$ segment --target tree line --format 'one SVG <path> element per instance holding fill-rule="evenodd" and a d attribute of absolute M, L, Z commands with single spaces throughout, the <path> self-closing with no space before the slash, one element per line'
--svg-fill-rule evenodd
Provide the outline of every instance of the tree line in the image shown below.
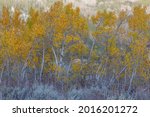
<path fill-rule="evenodd" d="M 22 85 L 31 86 L 35 82 L 53 85 L 60 88 L 62 91 L 66 91 L 72 87 L 81 88 L 97 85 L 99 83 L 107 84 L 108 87 L 114 90 L 125 90 L 129 92 L 135 87 L 141 87 L 148 86 L 150 79 L 150 14 L 146 14 L 146 7 L 137 6 L 133 8 L 133 13 L 129 15 L 127 11 L 121 11 L 117 14 L 114 12 L 104 11 L 100 11 L 95 15 L 89 18 L 82 16 L 80 12 L 80 8 L 75 8 L 70 4 L 65 5 L 61 2 L 56 2 L 51 6 L 50 10 L 45 12 L 41 10 L 37 10 L 31 7 L 29 11 L 29 16 L 26 21 L 20 18 L 21 13 L 20 9 L 16 8 L 15 7 L 13 15 L 10 11 L 9 8 L 4 6 L 0 18 L 0 81 L 2 85 L 9 86 L 24 86 Z"/>

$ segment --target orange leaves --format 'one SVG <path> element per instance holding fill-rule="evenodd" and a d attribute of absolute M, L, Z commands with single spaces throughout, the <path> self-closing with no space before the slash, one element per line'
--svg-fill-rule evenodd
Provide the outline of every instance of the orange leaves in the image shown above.
<path fill-rule="evenodd" d="M 46 29 L 48 24 L 46 23 L 48 22 L 43 20 L 47 20 L 45 14 L 36 10 L 32 8 L 31 8 L 29 13 L 30 17 L 28 18 L 27 23 L 26 25 L 28 29 L 30 32 L 27 33 L 31 34 L 31 36 L 33 39 L 38 38 L 43 38 L 44 37 L 46 33 Z"/>
<path fill-rule="evenodd" d="M 81 32 L 82 34 L 82 35 L 86 36 L 88 32 L 88 21 L 83 17 L 74 17 L 76 18 L 72 18 L 74 19 L 73 22 L 73 26 L 74 30 L 80 34 Z"/>
<path fill-rule="evenodd" d="M 92 34 L 96 40 L 96 42 L 100 42 L 96 45 L 101 49 L 99 51 L 101 60 L 106 62 L 109 66 L 107 71 L 113 70 L 111 71 L 120 72 L 117 70 L 119 70 L 121 66 L 127 66 L 128 74 L 132 73 L 132 71 L 136 69 L 138 73 L 137 72 L 137 76 L 141 76 L 143 77 L 148 76 L 143 74 L 147 73 L 147 71 L 144 67 L 145 61 L 149 60 L 148 59 L 148 52 L 146 46 L 148 42 L 149 34 L 148 30 L 150 26 L 149 27 L 149 22 L 150 18 L 148 14 L 146 14 L 146 7 L 135 7 L 133 11 L 133 15 L 128 16 L 126 12 L 122 11 L 119 13 L 118 18 L 115 13 L 111 12 L 105 12 L 107 11 L 102 12 L 98 12 L 95 16 L 92 16 L 92 21 L 95 26 L 95 29 Z M 139 72 L 139 71 L 143 71 L 144 72 Z"/>
<path fill-rule="evenodd" d="M 26 59 L 27 55 L 31 45 L 30 46 L 30 42 L 27 40 L 26 39 L 27 35 L 23 35 L 25 31 L 24 30 L 25 28 L 23 23 L 20 18 L 21 13 L 19 9 L 15 8 L 14 12 L 11 15 L 9 12 L 8 8 L 4 7 L 3 8 L 3 14 L 1 20 L 2 25 L 4 26 L 3 29 L 2 33 L 1 40 L 2 45 L 1 45 L 3 52 L 3 57 L 7 58 L 11 57 L 11 59 L 18 60 L 22 60 Z"/>
<path fill-rule="evenodd" d="M 4 6 L 2 12 L 1 24 L 4 26 L 9 26 L 7 25 L 11 26 L 20 26 L 21 22 L 21 21 L 20 17 L 21 13 L 19 9 L 15 8 L 15 12 L 14 10 L 13 14 L 11 14 L 10 13 L 8 8 Z M 10 16 L 12 15 L 12 17 Z M 12 25 L 11 24 L 12 22 Z"/>
<path fill-rule="evenodd" d="M 137 31 L 146 31 L 148 28 L 149 27 L 148 22 L 150 18 L 148 14 L 146 14 L 146 7 L 143 7 L 143 8 L 139 6 L 137 7 L 135 7 L 133 11 L 133 14 L 129 20 L 129 25 L 132 30 Z"/>
<path fill-rule="evenodd" d="M 95 30 L 93 34 L 95 35 L 93 35 L 96 39 L 97 40 L 98 40 L 102 38 L 110 38 L 115 29 L 116 24 L 117 20 L 116 14 L 113 12 L 109 12 L 103 11 L 105 12 L 99 12 L 95 15 L 97 16 L 92 16 L 92 21 L 95 26 Z"/>
<path fill-rule="evenodd" d="M 117 18 L 115 13 L 113 12 L 109 12 L 106 11 L 102 12 L 98 12 L 95 17 L 94 15 L 92 18 L 92 20 L 94 24 L 101 23 L 102 26 L 111 26 L 115 25 L 116 21 Z"/>
<path fill-rule="evenodd" d="M 148 41 L 147 38 L 143 38 L 145 39 L 141 38 L 139 39 L 134 40 L 132 44 L 131 43 L 130 47 L 132 51 L 132 56 L 134 56 L 138 61 L 138 59 L 141 60 L 141 58 L 144 58 L 148 56 L 147 53 L 147 49 L 146 45 Z"/>
<path fill-rule="evenodd" d="M 149 21 L 150 19 L 149 14 L 146 13 L 146 7 L 145 7 L 138 6 L 133 9 L 133 15 L 129 18 L 129 22 L 128 20 L 130 30 L 129 35 L 131 38 L 131 42 L 129 48 L 130 46 L 130 63 L 132 67 L 136 65 L 137 67 L 138 65 L 137 69 L 138 73 L 137 74 L 141 77 L 147 78 L 148 74 L 147 70 L 149 70 L 148 66 L 149 68 L 150 66 L 147 64 L 145 64 L 148 59 L 148 50 L 146 46 L 148 42 L 149 38 L 149 33 L 148 31 L 150 27 L 149 25 Z"/>
<path fill-rule="evenodd" d="M 118 19 L 121 21 L 125 20 L 127 17 L 127 12 L 125 11 L 121 11 L 119 14 Z"/>
<path fill-rule="evenodd" d="M 72 42 L 77 42 L 81 39 L 77 36 L 69 35 L 67 35 L 65 41 L 66 44 L 68 44 Z"/>
<path fill-rule="evenodd" d="M 70 4 L 64 5 L 60 2 L 54 4 L 48 14 L 49 14 L 49 23 L 51 27 L 53 37 L 51 40 L 53 43 L 53 45 L 58 53 L 58 55 L 63 53 L 68 53 L 74 55 L 80 56 L 85 53 L 87 53 L 87 48 L 85 44 L 83 42 L 86 37 L 87 37 L 88 33 L 88 23 L 85 17 L 82 17 L 80 14 L 80 9 L 78 8 L 74 9 L 72 5 L 73 4 Z M 61 55 L 60 58 L 62 61 Z"/>
<path fill-rule="evenodd" d="M 57 33 L 59 32 L 60 33 L 64 33 L 62 32 L 66 31 L 69 26 L 69 20 L 66 14 L 64 13 L 60 13 L 62 14 L 55 19 L 54 18 L 54 22 L 51 23 L 54 24 L 54 28 Z"/>
<path fill-rule="evenodd" d="M 63 9 L 63 3 L 61 2 L 56 2 L 51 8 L 49 12 L 49 18 L 50 16 L 49 20 L 52 21 L 56 20 L 54 19 L 60 16 L 59 15 L 62 13 Z"/>
<path fill-rule="evenodd" d="M 108 50 L 111 57 L 118 57 L 120 55 L 120 51 L 118 47 L 117 48 L 116 40 L 114 39 L 109 39 L 108 44 L 109 42 Z"/>
<path fill-rule="evenodd" d="M 70 3 L 65 6 L 65 10 L 67 15 L 73 15 L 74 11 L 72 3 Z"/>
<path fill-rule="evenodd" d="M 69 53 L 76 55 L 78 55 L 80 57 L 86 55 L 88 53 L 88 49 L 87 46 L 80 41 L 80 42 L 74 44 L 68 48 Z"/>
<path fill-rule="evenodd" d="M 3 26 L 7 26 L 10 22 L 10 14 L 8 8 L 4 6 L 2 12 L 2 17 L 1 22 Z"/>
<path fill-rule="evenodd" d="M 64 37 L 62 33 L 58 33 L 54 34 L 54 36 L 53 43 L 55 47 L 60 48 L 62 44 Z"/>
<path fill-rule="evenodd" d="M 40 38 L 44 36 L 46 32 L 46 30 L 44 26 L 40 24 L 35 24 L 35 26 L 34 24 L 32 28 L 33 34 L 35 37 L 39 37 Z"/>
<path fill-rule="evenodd" d="M 111 75 L 114 74 L 119 73 L 121 68 L 127 65 L 127 72 L 131 73 L 133 69 L 137 66 L 138 76 L 145 77 L 149 75 L 148 69 L 150 65 L 148 58 L 148 50 L 146 46 L 148 42 L 150 37 L 149 32 L 150 27 L 148 23 L 149 23 L 149 15 L 145 13 L 146 8 L 135 7 L 133 11 L 133 15 L 128 16 L 126 12 L 121 11 L 118 16 L 113 12 L 99 12 L 89 20 L 85 17 L 80 14 L 80 8 L 74 8 L 71 4 L 65 5 L 61 2 L 56 2 L 51 8 L 48 12 L 44 12 L 31 8 L 29 12 L 29 17 L 26 22 L 20 21 L 20 10 L 16 8 L 13 15 L 9 14 L 8 8 L 3 7 L 3 11 L 1 20 L 0 39 L 0 65 L 5 58 L 10 58 L 14 61 L 25 61 L 29 69 L 34 70 L 38 72 L 41 67 L 41 62 L 43 65 L 43 74 L 46 73 L 47 74 L 52 73 L 56 77 L 70 77 L 74 74 L 78 74 L 83 77 L 80 73 L 82 69 L 84 75 L 89 74 L 97 75 L 97 74 L 102 74 L 107 76 L 107 72 Z M 75 63 L 72 63 L 72 59 L 78 58 L 79 61 Z M 89 33 L 91 34 L 89 38 Z M 25 63 L 21 63 L 21 65 Z M 65 76 L 63 75 L 68 74 Z"/>
<path fill-rule="evenodd" d="M 96 24 L 97 24 L 97 23 L 100 18 L 100 12 L 97 12 L 96 16 L 92 16 L 92 18 L 91 18 L 93 23 Z"/>
<path fill-rule="evenodd" d="M 21 22 L 21 21 L 20 17 L 21 13 L 18 9 L 15 9 L 15 11 L 13 15 L 12 22 L 13 25 L 17 27 L 20 26 Z"/>
<path fill-rule="evenodd" d="M 39 12 L 36 10 L 32 8 L 31 8 L 29 12 L 30 17 L 29 20 L 30 21 L 33 23 L 36 23 L 37 21 L 39 16 Z"/>
<path fill-rule="evenodd" d="M 67 5 L 63 7 L 60 3 L 55 3 L 53 7 L 51 9 L 49 13 L 51 26 L 53 27 L 55 31 L 60 33 L 64 33 L 65 31 L 68 32 L 72 31 L 73 32 L 77 32 L 79 33 L 84 32 L 81 34 L 83 34 L 87 33 L 88 27 L 87 22 L 84 17 L 81 17 L 80 14 L 80 10 L 79 8 L 75 9 L 72 8 L 74 7 L 70 4 Z"/>
<path fill-rule="evenodd" d="M 12 58 L 21 59 L 26 57 L 27 55 L 26 51 L 27 51 L 29 47 L 28 48 L 28 44 L 25 44 L 25 41 L 21 39 L 21 37 L 17 35 L 16 34 L 16 33 L 14 29 L 10 29 L 9 32 L 7 30 L 4 34 L 6 35 L 2 37 L 2 48 L 3 48 L 5 52 L 4 56 L 6 57 L 11 56 Z"/>

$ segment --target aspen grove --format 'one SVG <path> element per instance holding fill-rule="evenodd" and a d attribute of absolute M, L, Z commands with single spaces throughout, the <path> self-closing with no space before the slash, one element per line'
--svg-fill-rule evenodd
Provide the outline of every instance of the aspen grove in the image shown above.
<path fill-rule="evenodd" d="M 99 11 L 94 16 L 88 17 L 83 16 L 80 12 L 80 8 L 75 8 L 71 3 L 65 5 L 61 2 L 55 2 L 48 11 L 38 10 L 30 7 L 26 20 L 21 17 L 21 10 L 16 7 L 12 13 L 9 7 L 3 6 L 0 19 L 0 91 L 3 99 L 29 99 L 30 88 L 35 89 L 39 86 L 46 86 L 44 90 L 53 87 L 53 90 L 57 91 L 58 97 L 57 96 L 53 98 L 53 96 L 47 97 L 46 96 L 51 94 L 51 91 L 45 94 L 38 93 L 37 96 L 42 95 L 45 97 L 33 97 L 33 99 L 121 99 L 150 99 L 150 14 L 146 13 L 146 7 L 136 6 L 132 9 L 132 13 L 130 14 L 126 11 L 121 11 L 117 13 L 109 11 Z M 28 87 L 27 91 L 21 94 L 21 97 L 18 92 L 11 97 L 9 96 L 14 90 L 18 91 L 19 90 L 23 91 L 24 87 Z M 88 98 L 85 96 L 80 98 L 81 91 L 91 90 L 90 94 L 86 93 L 85 95 L 89 95 Z M 76 93 L 69 93 L 72 89 Z M 16 90 L 15 88 L 19 88 L 21 89 Z"/>

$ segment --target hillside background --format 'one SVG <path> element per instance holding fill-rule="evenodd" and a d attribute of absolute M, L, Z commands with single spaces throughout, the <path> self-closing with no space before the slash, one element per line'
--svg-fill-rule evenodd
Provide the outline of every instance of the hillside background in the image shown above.
<path fill-rule="evenodd" d="M 81 8 L 81 12 L 85 15 L 91 15 L 95 14 L 96 11 L 101 10 L 115 11 L 117 12 L 121 10 L 126 10 L 130 11 L 134 5 L 135 6 L 139 5 L 143 6 L 143 5 L 148 7 L 147 12 L 150 12 L 150 0 L 0 0 L 0 7 L 1 9 L 3 5 L 12 6 L 18 6 L 22 8 L 23 9 L 27 9 L 31 7 L 31 6 L 33 7 L 42 9 L 47 10 L 47 8 L 53 4 L 54 2 L 59 1 L 63 1 L 64 3 L 68 3 L 72 2 L 75 7 L 77 6 Z"/>

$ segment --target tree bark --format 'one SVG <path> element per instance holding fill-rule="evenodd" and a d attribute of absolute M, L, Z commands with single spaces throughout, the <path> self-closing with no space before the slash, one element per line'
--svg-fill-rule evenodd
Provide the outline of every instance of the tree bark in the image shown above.
<path fill-rule="evenodd" d="M 44 39 L 43 41 L 43 45 L 42 58 L 41 66 L 40 75 L 40 83 L 42 80 L 42 76 L 44 67 L 45 59 L 45 49 L 44 45 L 45 47 L 44 43 Z"/>

